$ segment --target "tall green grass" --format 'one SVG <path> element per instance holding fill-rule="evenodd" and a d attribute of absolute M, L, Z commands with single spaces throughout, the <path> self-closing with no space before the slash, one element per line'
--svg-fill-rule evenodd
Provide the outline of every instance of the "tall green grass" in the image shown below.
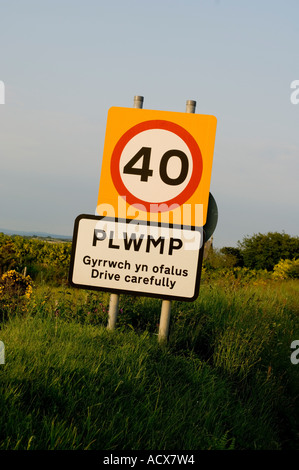
<path fill-rule="evenodd" d="M 69 289 L 37 288 L 26 316 L 12 315 L 9 321 L 1 325 L 0 338 L 5 344 L 6 362 L 0 366 L 0 449 L 21 449 L 174 450 L 233 449 L 298 449 L 298 393 L 299 367 L 290 362 L 290 344 L 295 339 L 299 339 L 298 304 L 299 281 L 271 282 L 258 285 L 250 284 L 233 286 L 225 282 L 213 282 L 202 286 L 199 298 L 193 303 L 173 302 L 170 335 L 167 345 L 158 345 L 157 336 L 161 302 L 156 299 L 121 296 L 117 331 L 110 332 L 106 330 L 109 295 Z"/>

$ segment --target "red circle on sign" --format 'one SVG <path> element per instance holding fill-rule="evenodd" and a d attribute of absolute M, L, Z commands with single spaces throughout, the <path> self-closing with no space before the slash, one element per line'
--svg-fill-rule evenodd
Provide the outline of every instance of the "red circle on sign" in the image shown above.
<path fill-rule="evenodd" d="M 175 123 L 163 120 L 152 120 L 145 121 L 136 125 L 123 134 L 117 143 L 112 153 L 110 167 L 112 180 L 116 189 L 121 197 L 125 197 L 127 203 L 133 206 L 142 205 L 146 208 L 147 212 L 163 212 L 169 210 L 169 206 L 172 204 L 182 205 L 190 198 L 198 186 L 202 176 L 203 164 L 201 152 L 199 147 L 196 141 L 191 134 L 182 127 Z M 134 196 L 125 185 L 121 177 L 119 165 L 120 160 L 123 150 L 130 140 L 138 134 L 149 129 L 160 129 L 169 131 L 175 134 L 181 138 L 189 148 L 192 157 L 193 165 L 193 171 L 189 182 L 179 195 L 167 201 L 162 201 L 158 203 L 145 201 Z M 161 204 L 167 207 L 157 207 Z"/>

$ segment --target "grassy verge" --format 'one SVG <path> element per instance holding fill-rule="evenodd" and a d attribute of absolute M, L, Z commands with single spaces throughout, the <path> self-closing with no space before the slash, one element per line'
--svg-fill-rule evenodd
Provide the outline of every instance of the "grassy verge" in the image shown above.
<path fill-rule="evenodd" d="M 199 299 L 192 304 L 173 302 L 170 338 L 167 346 L 158 346 L 156 334 L 160 311 L 160 300 L 121 296 L 118 330 L 112 333 L 106 330 L 108 295 L 65 289 L 36 289 L 25 316 L 12 315 L 1 327 L 0 338 L 5 344 L 5 364 L 0 366 L 0 449 L 55 449 L 140 450 L 255 449 L 298 449 L 298 389 L 299 367 L 290 363 L 290 345 L 292 340 L 299 339 L 298 318 L 298 281 L 233 286 L 224 282 L 203 285 Z"/>

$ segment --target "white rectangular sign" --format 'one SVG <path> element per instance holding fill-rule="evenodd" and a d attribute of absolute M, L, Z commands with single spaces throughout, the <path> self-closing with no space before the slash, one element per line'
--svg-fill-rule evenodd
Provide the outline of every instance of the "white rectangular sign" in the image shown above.
<path fill-rule="evenodd" d="M 94 289 L 119 293 L 123 292 L 158 297 L 166 299 L 176 299 L 192 301 L 198 296 L 203 247 L 202 231 L 178 226 L 150 224 L 144 221 L 118 219 L 87 215 L 79 215 L 75 222 L 69 281 L 72 286 L 88 289 Z"/>

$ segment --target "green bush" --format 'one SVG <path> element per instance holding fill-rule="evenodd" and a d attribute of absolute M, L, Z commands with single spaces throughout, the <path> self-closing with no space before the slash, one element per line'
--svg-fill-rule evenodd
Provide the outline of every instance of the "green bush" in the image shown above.
<path fill-rule="evenodd" d="M 14 270 L 10 270 L 1 275 L 0 282 L 0 320 L 4 321 L 18 313 L 26 313 L 27 311 L 28 303 L 32 293 L 32 285 L 33 285 L 31 277 L 21 274 Z"/>
<path fill-rule="evenodd" d="M 275 265 L 282 259 L 299 258 L 299 237 L 292 237 L 285 233 L 273 232 L 269 232 L 266 234 L 260 234 L 262 233 L 255 234 L 251 237 L 244 237 L 243 241 L 238 243 L 243 259 L 245 267 L 257 269 L 267 269 L 268 271 L 272 271 Z"/>
<path fill-rule="evenodd" d="M 294 260 L 284 259 L 286 260 L 281 260 L 274 266 L 273 273 L 273 278 L 276 279 L 290 279 L 288 278 L 298 279 L 299 277 L 299 259 L 292 259 Z"/>
<path fill-rule="evenodd" d="M 0 233 L 0 272 L 4 272 L 13 268 L 21 273 L 26 268 L 33 280 L 39 283 L 57 285 L 66 284 L 68 276 L 70 262 L 71 242 L 62 242 L 44 239 L 43 240 L 18 236 L 10 236 Z"/>

